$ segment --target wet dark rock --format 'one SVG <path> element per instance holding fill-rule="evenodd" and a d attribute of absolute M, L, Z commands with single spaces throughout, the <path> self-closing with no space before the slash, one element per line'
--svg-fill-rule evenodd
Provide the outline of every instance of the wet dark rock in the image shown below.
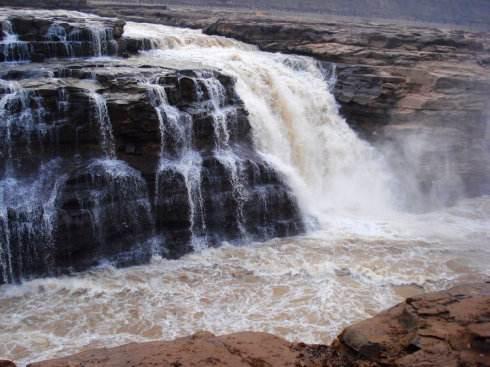
<path fill-rule="evenodd" d="M 115 21 L 112 30 L 112 34 L 115 39 L 120 39 L 123 35 L 124 31 L 125 21 L 119 19 Z"/>
<path fill-rule="evenodd" d="M 216 247 L 223 241 L 264 240 L 274 237 L 298 234 L 303 230 L 302 219 L 295 199 L 281 177 L 254 151 L 248 115 L 234 89 L 234 79 L 222 74 L 205 70 L 175 70 L 156 67 L 139 67 L 113 61 L 87 62 L 45 63 L 43 72 L 38 72 L 30 65 L 10 65 L 3 75 L 9 80 L 15 80 L 19 93 L 13 95 L 7 106 L 7 117 L 14 123 L 9 127 L 10 145 L 1 148 L 6 159 L 0 167 L 4 169 L 7 162 L 25 177 L 45 177 L 46 186 L 33 187 L 47 197 L 43 202 L 27 211 L 24 207 L 11 208 L 0 224 L 0 235 L 5 251 L 0 252 L 0 282 L 14 282 L 48 274 L 53 275 L 83 270 L 107 260 L 118 267 L 147 262 L 153 253 L 175 259 L 193 250 L 196 242 Z M 108 120 L 116 159 L 109 159 L 103 129 Z M 208 86 L 211 82 L 220 92 L 220 96 L 211 95 Z M 164 99 L 155 99 L 153 93 L 155 88 L 165 95 Z M 56 158 L 55 162 L 43 168 L 42 163 Z M 223 120 L 218 126 L 215 119 L 218 112 Z M 227 134 L 221 134 L 216 130 L 225 126 Z M 45 247 L 35 246 L 41 237 Z M 16 261 L 9 263 L 6 254 Z M 4 95 L 13 92 L 6 87 Z M 217 102 L 222 112 L 216 111 Z"/>
<path fill-rule="evenodd" d="M 54 255 L 55 268 L 58 272 L 68 270 L 82 270 L 106 260 L 118 265 L 129 265 L 148 261 L 151 254 L 151 248 L 133 249 L 140 245 L 151 232 L 153 220 L 145 181 L 139 173 L 119 162 L 106 160 L 96 160 L 83 165 L 70 174 L 57 196 L 56 231 Z M 123 255 L 132 253 L 132 261 Z M 123 264 L 118 261 L 122 255 L 124 259 Z"/>
<path fill-rule="evenodd" d="M 105 19 L 94 24 L 85 19 L 67 16 L 31 16 L 12 10 L 11 12 L 3 11 L 0 17 L 5 18 L 0 21 L 3 29 L 16 35 L 19 40 L 15 42 L 0 44 L 0 62 L 11 61 L 25 61 L 40 62 L 49 58 L 70 58 L 96 56 L 127 56 L 137 53 L 141 50 L 151 48 L 149 41 L 144 39 L 140 40 L 128 39 L 123 36 L 125 22 L 118 19 L 111 20 Z M 8 30 L 6 24 L 11 24 Z"/>
<path fill-rule="evenodd" d="M 189 198 L 189 194 L 186 187 L 185 177 L 173 168 L 170 167 L 159 172 L 157 180 L 158 187 L 157 188 L 158 199 L 155 203 L 156 209 L 156 225 L 157 229 L 165 234 L 165 240 L 168 244 L 165 255 L 171 258 L 177 258 L 187 253 L 192 251 L 191 240 L 191 222 L 190 218 L 191 212 Z"/>
<path fill-rule="evenodd" d="M 53 22 L 47 19 L 43 19 L 27 16 L 14 16 L 9 18 L 13 28 L 14 32 L 19 35 L 20 40 L 27 41 L 44 40 L 49 28 Z"/>

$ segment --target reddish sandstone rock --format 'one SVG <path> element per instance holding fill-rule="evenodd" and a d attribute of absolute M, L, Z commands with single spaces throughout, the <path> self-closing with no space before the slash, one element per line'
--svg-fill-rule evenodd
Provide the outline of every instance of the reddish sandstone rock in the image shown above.
<path fill-rule="evenodd" d="M 372 318 L 349 327 L 343 331 L 333 346 L 342 355 L 348 356 L 351 361 L 369 361 L 385 365 L 405 367 L 427 366 L 490 366 L 490 283 L 456 287 L 447 291 L 429 294 L 407 299 L 406 301 Z"/>
<path fill-rule="evenodd" d="M 100 367 L 139 366 L 183 367 L 188 366 L 234 366 L 238 367 L 293 366 L 301 359 L 301 348 L 296 348 L 290 343 L 280 338 L 264 333 L 240 333 L 219 337 L 210 333 L 202 332 L 189 337 L 179 339 L 169 342 L 154 342 L 138 344 L 131 344 L 111 349 L 107 348 L 84 352 L 67 358 L 31 364 L 30 367 L 89 367 L 96 366 Z M 312 367 L 321 366 L 320 364 L 308 364 Z"/>

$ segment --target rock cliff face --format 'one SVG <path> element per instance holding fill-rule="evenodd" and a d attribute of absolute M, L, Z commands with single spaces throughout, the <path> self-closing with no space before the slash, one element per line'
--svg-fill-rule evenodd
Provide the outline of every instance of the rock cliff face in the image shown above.
<path fill-rule="evenodd" d="M 4 54 L 10 62 L 2 64 L 0 98 L 1 179 L 0 230 L 0 283 L 15 282 L 33 277 L 82 270 L 105 261 L 121 266 L 146 262 L 153 255 L 176 258 L 200 246 L 214 246 L 224 241 L 259 240 L 296 234 L 304 229 L 294 197 L 278 175 L 254 150 L 247 110 L 235 92 L 233 78 L 208 70 L 177 70 L 126 62 L 122 59 L 75 60 L 82 56 L 124 55 L 136 52 L 147 45 L 145 41 L 122 38 L 124 22 L 93 19 L 83 20 L 52 17 L 45 12 L 38 17 L 10 16 L 3 21 L 7 41 L 2 44 L 13 52 Z M 42 64 L 32 62 L 33 58 L 44 60 Z M 27 51 L 19 60 L 20 48 Z"/>
<path fill-rule="evenodd" d="M 56 360 L 34 363 L 29 367 L 94 366 L 199 366 L 254 366 L 354 367 L 411 366 L 429 367 L 456 366 L 479 367 L 490 366 L 490 282 L 456 287 L 446 291 L 409 298 L 404 302 L 370 319 L 348 327 L 331 346 L 291 343 L 271 335 L 262 333 L 241 333 L 218 337 L 206 332 L 169 342 L 134 343 L 116 348 L 91 350 L 72 356 Z"/>

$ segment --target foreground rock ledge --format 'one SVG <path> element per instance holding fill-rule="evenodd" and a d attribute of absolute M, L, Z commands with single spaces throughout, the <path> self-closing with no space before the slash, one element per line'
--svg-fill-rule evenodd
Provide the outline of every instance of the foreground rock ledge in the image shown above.
<path fill-rule="evenodd" d="M 435 366 L 444 367 L 471 367 L 490 366 L 490 282 L 458 286 L 446 291 L 428 294 L 412 298 L 370 319 L 353 325 L 344 330 L 331 346 L 291 343 L 270 334 L 248 332 L 219 336 L 204 332 L 169 342 L 134 343 L 119 347 L 91 350 L 70 357 L 31 364 L 27 367 L 70 367 L 163 366 L 176 367 L 199 366 L 246 366 L 257 367 L 274 366 L 331 367 L 380 367 L 384 366 L 423 367 Z"/>

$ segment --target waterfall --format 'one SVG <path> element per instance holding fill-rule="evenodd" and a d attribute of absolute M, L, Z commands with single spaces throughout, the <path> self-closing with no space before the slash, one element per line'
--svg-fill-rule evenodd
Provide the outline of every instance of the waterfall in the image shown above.
<path fill-rule="evenodd" d="M 39 61 L 46 58 L 98 57 L 116 55 L 119 51 L 119 42 L 114 38 L 113 25 L 109 20 L 73 12 L 69 18 L 61 12 L 54 12 L 36 11 L 36 18 L 49 22 L 49 26 L 45 27 L 35 22 L 30 26 L 34 29 L 26 33 L 25 27 L 23 28 L 22 23 L 17 24 L 17 17 L 31 16 L 32 11 L 17 9 L 1 8 L 0 13 L 0 62 L 7 62 L 11 63 L 28 62 L 32 60 Z M 53 15 L 57 13 L 58 17 Z"/>
<path fill-rule="evenodd" d="M 334 97 L 335 68 L 307 57 L 267 53 L 229 38 L 205 36 L 199 31 L 148 24 L 128 23 L 121 47 L 145 46 L 145 51 L 124 59 L 106 58 L 5 65 L 0 74 L 0 326 L 0 354 L 21 364 L 75 352 L 94 341 L 101 347 L 159 339 L 174 339 L 206 328 L 219 335 L 250 329 L 271 332 L 287 339 L 327 344 L 345 324 L 365 317 L 421 290 L 436 290 L 458 281 L 488 279 L 490 196 L 461 201 L 453 207 L 422 214 L 400 212 L 391 191 L 394 180 L 381 154 L 357 136 L 343 120 Z M 0 9 L 0 15 L 40 16 L 44 25 L 36 36 L 30 57 L 86 57 L 114 55 L 113 35 L 102 30 L 116 21 L 81 13 Z M 404 148 L 417 168 L 445 167 L 448 175 L 429 172 L 443 183 L 454 183 L 450 155 L 436 160 L 428 167 L 419 167 L 421 135 L 416 134 L 405 148 L 392 139 L 397 149 Z M 471 157 L 488 156 L 490 129 L 473 132 L 488 138 L 470 149 Z M 448 191 L 433 181 L 434 195 Z M 403 165 L 409 179 L 415 177 L 413 168 Z M 423 140 L 438 146 L 432 134 Z M 7 38 L 16 39 L 6 22 Z M 412 184 L 406 179 L 397 192 Z M 483 171 L 485 162 L 472 168 Z M 5 54 L 0 42 L 0 62 Z"/>
<path fill-rule="evenodd" d="M 17 62 L 26 61 L 30 60 L 30 53 L 29 43 L 19 40 L 17 34 L 14 33 L 11 22 L 8 20 L 1 21 L 3 35 L 3 39 L 0 43 L 0 48 L 3 53 L 3 61 L 12 62 Z"/>
<path fill-rule="evenodd" d="M 116 158 L 116 151 L 114 138 L 112 130 L 112 124 L 110 119 L 106 102 L 105 98 L 100 94 L 95 92 L 91 92 L 90 96 L 94 103 L 94 117 L 98 125 L 100 136 L 101 142 L 100 142 L 102 150 L 106 157 L 111 158 Z"/>
<path fill-rule="evenodd" d="M 393 179 L 381 155 L 367 143 L 358 138 L 340 115 L 337 103 L 331 91 L 335 79 L 333 70 L 328 70 L 313 59 L 305 57 L 264 53 L 252 47 L 233 40 L 203 35 L 200 31 L 183 30 L 157 25 L 129 23 L 126 28 L 126 34 L 137 38 L 144 34 L 154 38 L 160 49 L 144 52 L 143 56 L 147 62 L 168 65 L 201 65 L 211 69 L 220 70 L 237 79 L 236 89 L 249 114 L 255 144 L 266 160 L 284 174 L 299 200 L 303 211 L 306 215 L 318 218 L 335 213 L 352 213 L 376 215 L 390 212 L 395 205 L 391 192 Z M 228 168 L 234 177 L 237 200 L 246 195 L 240 188 L 240 160 L 230 154 L 227 145 L 226 111 L 222 107 L 223 94 L 217 81 L 204 78 L 203 85 L 210 97 L 217 140 L 222 144 L 217 146 L 216 155 Z"/>
<path fill-rule="evenodd" d="M 144 229 L 153 228 L 152 210 L 147 188 L 141 174 L 122 161 L 111 159 L 95 159 L 80 171 L 83 179 L 74 190 L 74 194 L 83 211 L 89 214 L 92 233 L 103 255 L 105 246 L 110 237 L 109 231 L 117 231 L 133 233 L 145 233 Z"/>
<path fill-rule="evenodd" d="M 3 144 L 3 152 L 2 156 L 6 159 L 10 159 L 12 156 L 12 125 L 14 122 L 12 116 L 13 114 L 9 106 L 11 102 L 17 95 L 17 86 L 12 82 L 6 82 L 2 81 L 2 86 L 5 91 L 4 96 L 0 100 L 0 118 L 3 122 L 4 126 L 1 126 L 3 133 L 2 132 L 3 138 L 2 140 Z"/>
<path fill-rule="evenodd" d="M 74 57 L 75 55 L 73 47 L 72 42 L 69 41 L 68 36 L 64 27 L 57 23 L 53 23 L 48 29 L 46 36 L 46 38 L 54 43 L 54 46 L 56 46 L 56 42 L 61 42 L 63 46 L 66 57 Z"/>
<path fill-rule="evenodd" d="M 158 168 L 156 174 L 155 205 L 157 206 L 161 199 L 159 189 L 160 177 L 164 171 L 172 170 L 183 176 L 187 192 L 189 207 L 189 218 L 192 246 L 196 251 L 206 245 L 206 229 L 203 199 L 201 189 L 202 156 L 192 148 L 192 121 L 189 115 L 180 111 L 174 106 L 170 105 L 164 87 L 155 83 L 147 83 L 149 98 L 158 116 L 160 132 L 160 156 Z M 171 144 L 175 147 L 169 150 L 167 144 Z M 169 155 L 169 151 L 174 153 Z"/>
<path fill-rule="evenodd" d="M 247 200 L 247 191 L 242 179 L 242 171 L 241 158 L 230 148 L 230 133 L 228 123 L 233 120 L 233 114 L 236 112 L 234 108 L 226 108 L 225 105 L 226 94 L 225 89 L 219 80 L 218 80 L 208 73 L 199 72 L 198 75 L 209 98 L 210 106 L 215 138 L 215 148 L 214 155 L 223 165 L 228 170 L 231 180 L 233 196 L 237 204 L 236 207 L 236 215 L 238 219 L 238 224 L 241 236 L 246 239 L 247 235 L 244 222 L 244 205 Z"/>
<path fill-rule="evenodd" d="M 114 67 L 79 69 L 79 64 L 57 71 L 56 89 L 41 89 L 26 79 L 18 83 L 2 82 L 0 136 L 3 142 L 2 155 L 6 158 L 5 173 L 2 177 L 3 196 L 0 237 L 4 238 L 1 254 L 2 278 L 10 281 L 20 279 L 38 250 L 36 238 L 53 247 L 53 251 L 43 250 L 42 269 L 34 269 L 32 274 L 48 273 L 54 260 L 56 271 L 86 268 L 105 258 L 117 264 L 143 262 L 150 252 L 175 257 L 227 241 L 234 243 L 249 242 L 300 233 L 307 219 L 312 226 L 347 213 L 374 213 L 389 207 L 389 177 L 378 154 L 352 132 L 340 115 L 332 93 L 333 71 L 309 58 L 263 53 L 253 47 L 225 38 L 204 36 L 198 31 L 176 29 L 157 25 L 138 25 L 130 23 L 127 30 L 129 35 L 153 36 L 152 45 L 158 47 L 125 61 L 99 60 Z M 90 50 L 81 54 L 99 56 L 111 54 L 113 35 L 102 22 L 88 22 L 81 28 L 53 22 L 43 37 L 65 49 L 60 54 L 67 56 L 79 55 L 82 46 Z M 45 201 L 26 204 L 13 203 L 12 184 L 40 188 Z M 62 156 L 59 163 L 50 164 L 54 150 Z M 144 244 L 152 235 L 156 238 L 151 251 Z M 113 127 L 110 115 L 123 118 Z M 42 187 L 35 183 L 43 175 L 47 181 Z M 123 103 L 120 99 L 125 93 L 131 97 Z M 73 143 L 73 149 L 56 150 Z M 99 144 L 100 152 L 94 152 L 93 144 Z M 10 259 L 19 260 L 19 264 L 9 264 Z"/>
<path fill-rule="evenodd" d="M 115 231 L 119 234 L 129 231 L 128 234 L 134 235 L 150 233 L 155 235 L 155 225 L 153 217 L 153 213 L 146 182 L 138 171 L 132 168 L 125 162 L 117 159 L 116 146 L 111 120 L 105 97 L 99 93 L 92 91 L 88 94 L 93 102 L 93 116 L 99 128 L 100 144 L 105 159 L 97 159 L 81 170 L 88 173 L 88 181 L 84 182 L 78 190 L 83 192 L 76 195 L 76 200 L 80 203 L 82 210 L 89 213 L 91 228 L 95 240 L 100 248 L 101 255 L 111 257 L 110 254 L 105 255 L 104 252 L 111 235 L 108 230 Z M 127 253 L 123 252 L 116 257 L 116 262 L 132 261 L 120 257 L 144 257 L 154 252 L 155 243 L 151 241 L 146 246 L 142 246 L 146 239 L 140 238 L 140 243 L 132 243 L 128 245 L 132 250 Z M 139 250 L 133 250 L 139 245 L 144 247 Z M 98 45 L 103 45 L 104 41 Z"/>
<path fill-rule="evenodd" d="M 21 172 L 25 169 L 24 160 L 32 158 L 31 146 L 33 137 L 40 138 L 47 134 L 48 129 L 45 120 L 45 111 L 42 99 L 33 92 L 25 89 L 15 82 L 2 82 L 1 86 L 5 93 L 0 100 L 0 141 L 2 145 L 1 153 L 5 163 L 4 172 L 0 177 L 0 271 L 4 280 L 10 282 L 17 281 L 23 277 L 25 267 L 37 263 L 36 268 L 41 269 L 47 274 L 50 270 L 50 249 L 53 245 L 53 234 L 56 223 L 56 214 L 55 205 L 58 189 L 66 177 L 61 170 L 61 159 L 53 159 L 48 162 L 42 162 L 34 176 L 26 176 Z"/>
<path fill-rule="evenodd" d="M 12 176 L 6 176 L 0 180 L 0 236 L 3 240 L 0 247 L 0 270 L 3 274 L 4 279 L 11 282 L 20 280 L 24 275 L 24 267 L 37 263 L 36 268 L 48 273 L 51 269 L 51 260 L 50 255 L 54 246 L 53 237 L 56 225 L 56 202 L 57 194 L 66 177 L 62 172 L 61 159 L 56 159 L 41 165 L 34 181 L 29 178 L 20 179 Z"/>
<path fill-rule="evenodd" d="M 0 99 L 0 141 L 2 141 L 2 156 L 6 157 L 6 168 L 11 170 L 13 162 L 13 150 L 24 148 L 30 155 L 30 149 L 33 137 L 40 138 L 47 134 L 48 129 L 44 121 L 45 110 L 41 99 L 34 93 L 21 87 L 18 83 L 1 81 L 1 85 L 6 92 Z"/>
<path fill-rule="evenodd" d="M 112 30 L 110 29 L 94 27 L 89 27 L 90 35 L 90 39 L 92 44 L 93 56 L 98 57 L 110 54 L 111 41 L 113 41 Z"/>

